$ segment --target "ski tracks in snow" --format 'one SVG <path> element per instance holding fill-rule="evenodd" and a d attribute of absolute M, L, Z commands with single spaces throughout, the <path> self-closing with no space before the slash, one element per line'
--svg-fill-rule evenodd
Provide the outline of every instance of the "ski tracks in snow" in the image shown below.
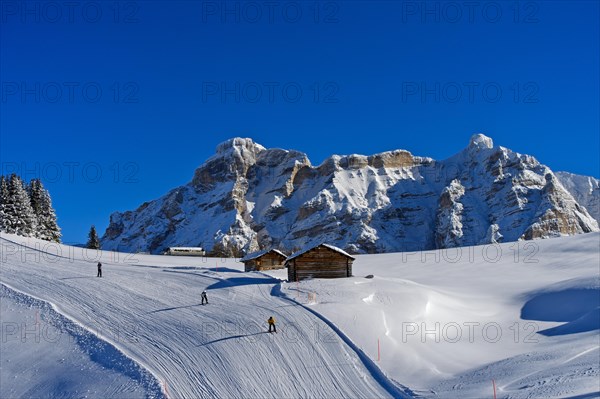
<path fill-rule="evenodd" d="M 373 362 L 334 325 L 317 313 L 277 294 L 275 281 L 260 275 L 227 271 L 216 273 L 203 268 L 180 270 L 163 267 L 148 267 L 104 262 L 104 278 L 94 278 L 95 265 L 79 258 L 49 262 L 42 258 L 32 261 L 17 254 L 3 254 L 0 277 L 3 283 L 48 302 L 59 305 L 61 312 L 116 348 L 156 377 L 169 398 L 212 397 L 259 397 L 283 398 L 306 397 L 316 398 L 339 397 L 356 398 L 411 397 L 414 393 L 390 381 Z M 277 319 L 278 334 L 266 334 L 266 319 L 272 315 Z M 200 306 L 200 291 L 208 289 L 209 305 Z"/>

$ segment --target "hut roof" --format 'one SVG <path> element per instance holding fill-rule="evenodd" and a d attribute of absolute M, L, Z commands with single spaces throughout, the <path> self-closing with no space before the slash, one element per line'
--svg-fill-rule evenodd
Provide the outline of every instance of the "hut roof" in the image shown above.
<path fill-rule="evenodd" d="M 276 249 L 267 249 L 269 250 L 264 250 L 251 253 L 247 254 L 247 255 L 240 259 L 240 262 L 244 262 L 252 260 L 260 257 L 270 252 L 274 252 L 280 255 L 285 258 L 288 256 L 284 254 L 284 253 Z"/>
<path fill-rule="evenodd" d="M 310 251 L 311 250 L 321 246 L 325 247 L 341 254 L 349 258 L 354 260 L 355 258 L 343 250 L 339 248 L 329 244 L 324 243 L 320 243 L 291 254 L 286 260 L 286 262 L 298 257 Z"/>
<path fill-rule="evenodd" d="M 190 251 L 199 250 L 203 250 L 203 248 L 201 247 L 178 247 L 172 246 L 174 247 L 169 247 L 165 249 L 186 250 L 192 250 Z"/>

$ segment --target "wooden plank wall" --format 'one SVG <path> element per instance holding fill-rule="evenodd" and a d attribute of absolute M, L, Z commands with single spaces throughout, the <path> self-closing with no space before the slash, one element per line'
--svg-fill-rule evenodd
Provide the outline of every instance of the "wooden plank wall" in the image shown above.
<path fill-rule="evenodd" d="M 337 252 L 325 247 L 318 247 L 292 260 L 288 264 L 288 281 L 298 281 L 310 278 L 337 278 L 350 277 L 352 274 L 352 264 L 353 260 Z"/>
<path fill-rule="evenodd" d="M 260 258 L 260 266 L 263 267 L 268 267 L 279 266 L 283 267 L 284 262 L 285 258 L 275 253 L 267 253 Z"/>
<path fill-rule="evenodd" d="M 253 259 L 248 261 L 247 261 L 243 264 L 245 264 L 245 272 L 255 271 L 256 269 L 256 260 L 258 259 Z"/>
<path fill-rule="evenodd" d="M 245 262 L 245 270 L 246 272 L 258 270 L 258 271 L 265 270 L 280 269 L 285 267 L 284 262 L 285 258 L 275 253 L 268 253 L 258 258 L 254 259 Z"/>

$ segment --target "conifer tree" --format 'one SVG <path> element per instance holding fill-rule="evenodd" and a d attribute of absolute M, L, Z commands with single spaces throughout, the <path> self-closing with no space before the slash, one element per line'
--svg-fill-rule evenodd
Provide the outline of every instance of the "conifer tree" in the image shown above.
<path fill-rule="evenodd" d="M 41 182 L 37 179 L 32 179 L 27 187 L 27 192 L 29 196 L 31 206 L 36 217 L 39 222 L 39 216 L 42 212 L 41 205 L 42 200 L 40 186 Z M 40 227 L 38 223 L 38 232 Z"/>
<path fill-rule="evenodd" d="M 9 179 L 7 186 L 7 192 L 6 199 L 2 199 L 2 225 L 4 230 L 8 233 L 26 236 L 35 236 L 37 229 L 37 220 L 31 205 L 29 197 L 19 176 L 12 174 Z"/>
<path fill-rule="evenodd" d="M 28 187 L 31 205 L 37 220 L 37 228 L 36 237 L 46 240 L 56 242 L 60 242 L 61 233 L 57 223 L 57 219 L 55 211 L 52 206 L 51 198 L 48 191 L 44 187 L 40 179 L 32 179 Z"/>
<path fill-rule="evenodd" d="M 86 245 L 87 248 L 92 249 L 100 249 L 100 242 L 94 225 L 92 225 L 89 232 L 88 237 L 88 241 Z"/>
<path fill-rule="evenodd" d="M 5 224 L 6 215 L 5 210 L 6 205 L 8 201 L 8 184 L 7 180 L 4 175 L 0 175 L 0 231 L 6 231 Z"/>

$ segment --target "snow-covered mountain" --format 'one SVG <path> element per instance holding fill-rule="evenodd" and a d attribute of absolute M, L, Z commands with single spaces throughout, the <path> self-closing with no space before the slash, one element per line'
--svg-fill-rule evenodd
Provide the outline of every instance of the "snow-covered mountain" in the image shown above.
<path fill-rule="evenodd" d="M 124 251 L 146 251 L 157 253 L 170 246 L 201 246 L 214 254 L 238 255 L 265 247 L 277 247 L 288 251 L 319 242 L 326 241 L 354 253 L 370 253 L 418 250 L 552 237 L 598 231 L 598 179 L 562 173 L 557 175 L 530 155 L 523 155 L 493 144 L 492 139 L 481 134 L 472 137 L 466 149 L 443 161 L 415 156 L 402 149 L 368 156 L 360 155 L 332 156 L 318 166 L 313 166 L 305 154 L 294 150 L 267 149 L 247 138 L 233 138 L 219 145 L 215 154 L 196 170 L 192 182 L 174 189 L 159 199 L 144 203 L 136 211 L 114 212 L 102 240 L 102 248 Z"/>
<path fill-rule="evenodd" d="M 566 172 L 556 172 L 556 175 L 563 186 L 563 187 L 567 189 L 578 203 L 586 208 L 591 216 L 597 221 L 600 222 L 600 180 L 593 177 L 578 175 Z"/>

